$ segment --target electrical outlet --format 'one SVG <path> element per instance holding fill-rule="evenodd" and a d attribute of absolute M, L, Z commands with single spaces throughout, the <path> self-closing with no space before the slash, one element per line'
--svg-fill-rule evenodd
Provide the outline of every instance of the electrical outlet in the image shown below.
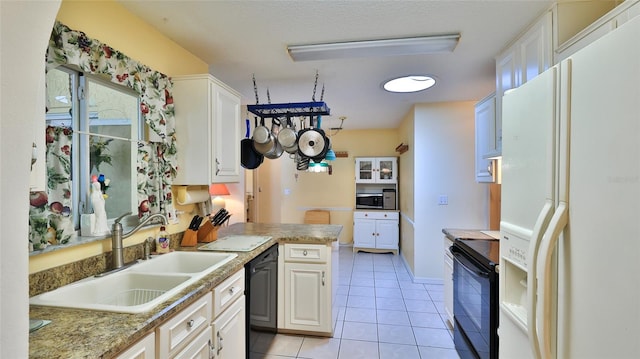
<path fill-rule="evenodd" d="M 438 198 L 438 204 L 441 205 L 448 205 L 448 196 L 446 195 L 440 195 Z"/>

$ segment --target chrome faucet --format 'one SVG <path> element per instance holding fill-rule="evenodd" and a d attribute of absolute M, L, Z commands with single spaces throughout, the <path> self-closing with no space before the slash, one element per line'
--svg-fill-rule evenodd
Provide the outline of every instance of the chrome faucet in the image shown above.
<path fill-rule="evenodd" d="M 146 218 L 134 228 L 126 234 L 123 234 L 123 228 L 120 222 L 124 217 L 133 214 L 129 212 L 122 215 L 115 220 L 112 226 L 112 270 L 120 269 L 124 266 L 123 247 L 123 239 L 127 238 L 136 232 L 149 221 L 155 218 L 161 218 L 164 225 L 168 225 L 168 220 L 166 216 L 159 213 L 153 214 Z"/>

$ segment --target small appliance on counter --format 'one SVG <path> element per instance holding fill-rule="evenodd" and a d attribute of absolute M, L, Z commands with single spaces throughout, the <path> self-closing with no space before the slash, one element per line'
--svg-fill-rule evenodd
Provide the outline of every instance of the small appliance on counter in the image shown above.
<path fill-rule="evenodd" d="M 365 209 L 388 210 L 396 210 L 396 189 L 382 189 L 382 192 L 368 193 L 356 193 L 356 209 Z"/>
<path fill-rule="evenodd" d="M 383 209 L 388 210 L 395 210 L 396 208 L 396 190 L 394 189 L 383 189 Z"/>
<path fill-rule="evenodd" d="M 356 209 L 383 209 L 383 202 L 384 198 L 382 193 L 356 193 Z"/>

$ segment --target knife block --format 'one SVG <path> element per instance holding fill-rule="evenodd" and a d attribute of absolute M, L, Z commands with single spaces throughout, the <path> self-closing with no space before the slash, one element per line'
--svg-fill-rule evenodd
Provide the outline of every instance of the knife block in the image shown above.
<path fill-rule="evenodd" d="M 217 240 L 217 232 L 219 227 L 214 227 L 210 221 L 206 220 L 204 224 L 201 226 L 197 232 L 197 242 L 202 243 L 208 243 Z"/>
<path fill-rule="evenodd" d="M 197 242 L 197 233 L 199 233 L 195 231 L 190 229 L 186 229 L 186 231 L 185 231 L 181 242 L 181 246 L 185 247 L 189 247 L 196 246 Z"/>

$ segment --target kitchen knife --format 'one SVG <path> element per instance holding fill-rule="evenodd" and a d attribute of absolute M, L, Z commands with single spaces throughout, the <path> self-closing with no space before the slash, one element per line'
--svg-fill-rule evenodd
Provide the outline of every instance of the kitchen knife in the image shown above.
<path fill-rule="evenodd" d="M 223 208 L 222 208 L 214 215 L 212 219 L 212 223 L 214 223 L 218 220 L 222 218 L 226 215 L 227 211 Z"/>
<path fill-rule="evenodd" d="M 216 214 L 211 221 L 213 223 L 220 220 L 221 219 L 229 213 L 226 209 L 222 208 Z"/>
<path fill-rule="evenodd" d="M 197 230 L 199 229 L 202 222 L 204 218 L 205 217 L 202 217 L 198 216 L 198 218 L 195 224 L 195 229 L 193 230 Z"/>
<path fill-rule="evenodd" d="M 199 215 L 195 215 L 192 219 L 188 228 L 189 229 L 193 230 L 197 230 L 198 229 L 198 225 L 197 227 L 196 223 L 198 220 Z"/>
<path fill-rule="evenodd" d="M 229 214 L 228 212 L 223 218 L 215 223 L 214 222 L 214 226 L 220 226 L 226 222 L 231 216 L 230 212 Z"/>

